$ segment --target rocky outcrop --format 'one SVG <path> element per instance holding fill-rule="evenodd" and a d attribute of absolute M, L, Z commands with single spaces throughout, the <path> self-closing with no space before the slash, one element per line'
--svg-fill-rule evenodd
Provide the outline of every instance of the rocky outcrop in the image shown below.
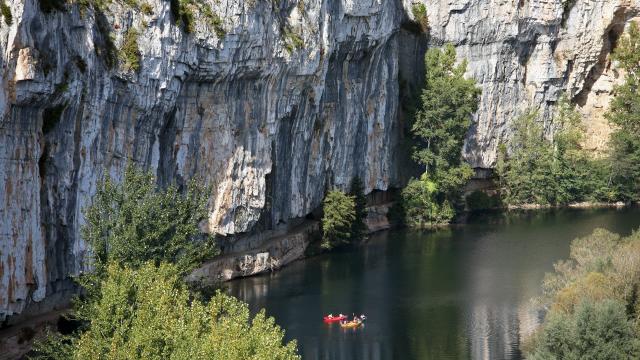
<path fill-rule="evenodd" d="M 465 0 L 445 2 L 437 0 L 427 0 L 432 45 L 450 41 L 457 46 L 458 57 L 468 59 L 468 75 L 477 80 L 483 90 L 479 109 L 465 146 L 464 154 L 475 168 L 492 168 L 495 162 L 497 147 L 509 134 L 510 122 L 527 108 L 538 109 L 548 134 L 553 131 L 552 118 L 555 104 L 563 92 L 576 104 L 585 117 L 587 133 L 586 145 L 595 150 L 602 149 L 606 144 L 610 128 L 602 116 L 606 110 L 613 84 L 622 80 L 611 61 L 610 53 L 617 39 L 631 19 L 640 13 L 640 3 L 636 0 L 527 0 L 515 1 L 493 0 Z"/>
<path fill-rule="evenodd" d="M 195 8 L 191 35 L 178 26 L 169 1 L 145 1 L 152 9 L 142 12 L 115 0 L 100 11 L 75 4 L 44 13 L 36 0 L 10 2 L 15 24 L 0 28 L 2 53 L 0 153 L 0 236 L 0 317 L 22 311 L 27 303 L 40 301 L 68 286 L 68 276 L 80 272 L 87 247 L 79 236 L 83 208 L 87 206 L 98 180 L 107 174 L 118 179 L 129 160 L 156 172 L 160 184 L 182 183 L 197 175 L 213 187 L 209 231 L 225 235 L 270 229 L 293 218 L 303 217 L 319 206 L 327 187 L 346 187 L 354 176 L 363 178 L 367 192 L 399 184 L 394 164 L 398 134 L 398 25 L 405 16 L 403 7 L 394 1 L 203 1 L 211 13 Z M 122 65 L 136 53 L 117 52 L 132 27 L 138 31 L 139 68 L 136 72 Z M 111 68 L 114 54 L 122 60 Z"/>
<path fill-rule="evenodd" d="M 639 11 L 636 0 L 583 0 L 565 12 L 559 0 L 509 2 L 492 0 L 426 1 L 430 25 L 430 35 L 412 33 L 410 0 L 228 0 L 199 2 L 187 27 L 176 25 L 176 1 L 137 0 L 144 12 L 116 0 L 99 10 L 75 2 L 43 12 L 37 0 L 8 1 L 13 17 L 12 25 L 0 25 L 0 279 L 0 319 L 71 289 L 68 276 L 80 272 L 87 249 L 79 235 L 83 209 L 88 204 L 98 180 L 108 174 L 118 180 L 130 160 L 155 172 L 160 184 L 182 183 L 197 175 L 213 187 L 208 228 L 231 239 L 276 230 L 310 213 L 319 206 L 326 189 L 335 186 L 345 188 L 355 175 L 363 178 L 367 192 L 402 185 L 399 139 L 402 135 L 401 84 L 419 81 L 421 59 L 427 39 L 434 45 L 453 41 L 461 56 L 469 59 L 469 76 L 476 78 L 483 88 L 481 106 L 465 147 L 465 156 L 477 167 L 492 167 L 497 144 L 508 134 L 510 118 L 529 105 L 539 106 L 547 122 L 560 92 L 565 89 L 587 115 L 599 116 L 615 79 L 615 66 L 609 66 L 608 54 L 625 24 Z M 228 254 L 258 255 L 269 239 L 258 235 L 250 246 L 227 244 Z M 137 30 L 137 51 L 119 51 L 132 28 Z M 130 62 L 139 59 L 139 69 Z"/>

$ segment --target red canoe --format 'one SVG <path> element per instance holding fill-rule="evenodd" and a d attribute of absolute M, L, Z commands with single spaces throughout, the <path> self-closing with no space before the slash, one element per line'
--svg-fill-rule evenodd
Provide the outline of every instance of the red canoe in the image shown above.
<path fill-rule="evenodd" d="M 333 322 L 337 322 L 342 321 L 347 319 L 347 316 L 345 315 L 340 315 L 338 316 L 326 316 L 323 318 L 324 322 L 330 323 Z"/>

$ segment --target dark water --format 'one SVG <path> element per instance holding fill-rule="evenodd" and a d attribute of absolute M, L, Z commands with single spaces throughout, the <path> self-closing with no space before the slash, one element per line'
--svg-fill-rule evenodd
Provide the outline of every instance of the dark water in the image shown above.
<path fill-rule="evenodd" d="M 585 235 L 599 227 L 626 234 L 640 225 L 640 210 L 621 210 L 565 210 L 552 212 L 487 216 L 473 220 L 467 225 L 437 232 L 390 231 L 374 235 L 367 244 L 356 249 L 329 254 L 294 263 L 277 273 L 230 282 L 229 292 L 250 303 L 252 310 L 263 308 L 286 330 L 287 339 L 297 339 L 303 359 L 520 359 L 520 336 L 535 327 L 540 317 L 530 305 L 529 299 L 538 295 L 544 273 L 552 270 L 553 262 L 568 257 L 570 240 Z M 357 330 L 343 330 L 337 325 L 327 325 L 322 323 L 322 314 L 339 313 L 364 313 L 369 317 L 365 327 Z"/>

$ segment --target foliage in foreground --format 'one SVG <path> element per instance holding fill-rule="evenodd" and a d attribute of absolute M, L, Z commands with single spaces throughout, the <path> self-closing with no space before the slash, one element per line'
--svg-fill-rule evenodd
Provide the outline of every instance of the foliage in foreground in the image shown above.
<path fill-rule="evenodd" d="M 352 238 L 353 225 L 356 219 L 356 213 L 355 198 L 338 190 L 332 190 L 326 196 L 323 203 L 322 234 L 323 232 L 321 248 L 328 250 L 334 247 L 348 243 Z"/>
<path fill-rule="evenodd" d="M 92 264 L 97 275 L 103 273 L 105 265 L 111 262 L 136 268 L 147 261 L 174 263 L 183 274 L 205 260 L 212 257 L 216 254 L 213 238 L 202 233 L 198 225 L 207 218 L 208 190 L 194 179 L 188 183 L 185 192 L 181 192 L 176 185 L 169 186 L 166 190 L 160 190 L 152 173 L 144 171 L 130 165 L 125 171 L 122 183 L 117 183 L 108 177 L 99 183 L 92 203 L 85 211 L 86 224 L 81 230 L 84 240 L 92 247 Z"/>
<path fill-rule="evenodd" d="M 412 179 L 403 192 L 401 200 L 405 209 L 406 223 L 413 226 L 428 226 L 448 223 L 453 217 L 461 195 L 460 191 L 473 174 L 471 167 L 463 161 L 461 153 L 465 137 L 471 124 L 471 117 L 478 107 L 478 99 L 481 92 L 473 79 L 466 79 L 464 75 L 467 65 L 465 60 L 456 66 L 456 54 L 454 46 L 448 43 L 443 49 L 429 49 L 425 56 L 425 66 L 426 70 L 425 83 L 421 97 L 421 105 L 411 129 L 417 143 L 413 156 L 416 161 L 425 166 L 425 173 L 418 179 Z"/>
<path fill-rule="evenodd" d="M 77 338 L 67 339 L 66 346 L 43 348 L 37 353 L 37 358 L 56 359 L 192 359 L 196 360 L 227 359 L 298 359 L 295 340 L 283 346 L 284 332 L 262 311 L 251 319 L 247 305 L 230 296 L 218 292 L 208 304 L 192 299 L 175 266 L 167 264 L 156 265 L 152 263 L 146 263 L 137 269 L 111 264 L 107 267 L 105 279 L 101 287 L 99 299 L 91 303 L 87 310 L 90 317 L 90 327 Z"/>
<path fill-rule="evenodd" d="M 554 129 L 552 138 L 546 137 L 537 113 L 530 111 L 517 118 L 513 125 L 514 133 L 505 146 L 500 146 L 496 170 L 499 176 L 502 198 L 509 205 L 534 204 L 564 205 L 575 202 L 588 201 L 612 201 L 617 199 L 616 193 L 609 188 L 609 161 L 597 158 L 582 148 L 584 133 L 580 115 L 563 96 L 557 107 L 557 112 L 554 118 Z"/>
<path fill-rule="evenodd" d="M 570 259 L 555 264 L 555 273 L 546 275 L 544 283 L 544 296 L 541 300 L 549 310 L 542 328 L 532 340 L 532 346 L 529 352 L 529 358 L 538 359 L 627 359 L 640 357 L 640 303 L 637 292 L 640 287 L 640 232 L 624 238 L 602 229 L 597 229 L 589 236 L 572 241 Z"/>

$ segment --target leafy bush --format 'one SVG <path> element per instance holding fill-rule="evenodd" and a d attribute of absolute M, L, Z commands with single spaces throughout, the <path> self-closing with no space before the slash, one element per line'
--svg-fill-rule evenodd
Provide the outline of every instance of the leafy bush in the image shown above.
<path fill-rule="evenodd" d="M 3 17 L 6 24 L 6 25 L 11 26 L 13 22 L 13 18 L 10 7 L 3 1 L 0 1 L 0 13 Z"/>
<path fill-rule="evenodd" d="M 141 54 L 139 50 L 138 43 L 139 32 L 135 28 L 131 27 L 127 31 L 124 36 L 124 40 L 122 48 L 120 51 L 120 60 L 122 61 L 122 65 L 125 71 L 130 71 L 137 72 L 140 68 L 140 58 Z"/>
<path fill-rule="evenodd" d="M 346 194 L 338 190 L 332 190 L 326 196 L 323 203 L 323 207 L 322 230 L 323 234 L 321 247 L 328 250 L 336 246 L 347 244 L 352 238 L 352 228 L 356 218 L 355 201 L 354 197 Z"/>
<path fill-rule="evenodd" d="M 106 268 L 106 276 L 97 297 L 84 308 L 86 318 L 89 322 L 87 330 L 78 337 L 70 337 L 62 341 L 54 339 L 44 346 L 40 346 L 35 356 L 46 359 L 192 359 L 196 360 L 215 359 L 298 359 L 295 340 L 283 345 L 284 332 L 276 325 L 274 319 L 266 316 L 264 310 L 251 319 L 248 306 L 232 297 L 218 292 L 208 304 L 193 299 L 181 279 L 177 267 L 167 264 L 157 266 L 152 263 L 145 263 L 137 269 L 111 264 Z"/>
<path fill-rule="evenodd" d="M 304 41 L 302 37 L 294 30 L 287 26 L 282 31 L 284 38 L 284 43 L 285 49 L 290 53 L 292 53 L 296 50 L 304 48 Z"/>
<path fill-rule="evenodd" d="M 538 359 L 624 359 L 640 357 L 640 339 L 636 330 L 640 327 L 640 308 L 637 293 L 640 283 L 640 233 L 636 232 L 625 238 L 605 230 L 597 229 L 591 235 L 573 240 L 571 247 L 570 259 L 555 264 L 555 272 L 546 276 L 543 285 L 544 294 L 540 301 L 548 311 L 541 330 L 534 336 L 528 358 Z"/>
<path fill-rule="evenodd" d="M 506 203 L 511 205 L 534 204 L 566 205 L 573 202 L 588 201 L 612 201 L 618 197 L 609 187 L 610 171 L 610 163 L 597 158 L 582 148 L 584 132 L 580 116 L 564 96 L 557 106 L 552 139 L 545 137 L 544 129 L 538 120 L 537 112 L 530 111 L 517 118 L 512 125 L 514 133 L 505 146 L 500 147 L 496 169 L 500 178 L 501 190 Z"/>
<path fill-rule="evenodd" d="M 118 184 L 108 177 L 99 183 L 92 203 L 85 211 L 86 224 L 81 230 L 83 238 L 91 246 L 95 270 L 99 275 L 110 261 L 136 268 L 147 261 L 175 263 L 180 271 L 187 272 L 201 262 L 216 255 L 211 236 L 202 234 L 198 225 L 208 217 L 207 203 L 209 191 L 194 180 L 189 183 L 185 193 L 181 193 L 176 186 L 170 186 L 165 190 L 159 190 L 151 173 L 140 170 L 131 165 L 126 169 L 123 181 Z"/>
<path fill-rule="evenodd" d="M 624 305 L 611 299 L 600 303 L 581 302 L 574 314 L 554 313 L 547 318 L 545 327 L 539 338 L 535 351 L 526 358 L 535 360 L 608 359 L 632 359 L 640 357 L 640 341 L 637 336 L 632 322 L 627 319 Z"/>
<path fill-rule="evenodd" d="M 429 24 L 426 7 L 423 3 L 414 3 L 411 8 L 413 16 L 416 22 L 419 26 L 422 32 L 427 32 L 429 29 Z"/>
<path fill-rule="evenodd" d="M 226 35 L 226 31 L 223 25 L 223 21 L 221 17 L 211 9 L 211 7 L 205 4 L 201 9 L 204 16 L 206 17 L 213 28 L 216 35 L 219 39 L 223 39 Z"/>
<path fill-rule="evenodd" d="M 439 192 L 437 183 L 430 178 L 424 173 L 420 179 L 411 179 L 406 187 L 402 191 L 401 200 L 405 218 L 404 223 L 412 227 L 418 228 L 422 228 L 449 223 L 453 219 L 455 212 L 448 200 L 438 201 L 437 198 Z"/>

